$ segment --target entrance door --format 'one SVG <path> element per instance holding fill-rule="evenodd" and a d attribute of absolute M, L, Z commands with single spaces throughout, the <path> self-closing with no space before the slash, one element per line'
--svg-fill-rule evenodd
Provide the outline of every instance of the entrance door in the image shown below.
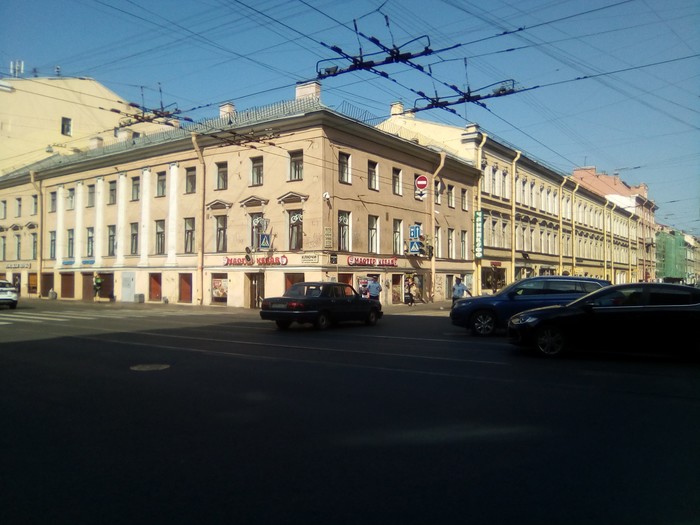
<path fill-rule="evenodd" d="M 178 302 L 183 303 L 192 303 L 192 274 L 188 273 L 179 273 L 179 293 Z"/>
<path fill-rule="evenodd" d="M 71 299 L 75 297 L 75 273 L 60 273 L 61 297 L 64 298 L 71 298 Z"/>
<path fill-rule="evenodd" d="M 149 276 L 149 301 L 160 301 L 162 298 L 162 294 L 161 273 L 150 273 Z"/>
<path fill-rule="evenodd" d="M 249 282 L 249 308 L 259 308 L 264 297 L 264 274 L 260 273 L 248 273 L 246 276 Z"/>

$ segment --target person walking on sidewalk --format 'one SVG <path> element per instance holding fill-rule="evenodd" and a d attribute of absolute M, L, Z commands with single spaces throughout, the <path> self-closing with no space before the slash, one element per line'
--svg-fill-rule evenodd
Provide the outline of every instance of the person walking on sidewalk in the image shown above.
<path fill-rule="evenodd" d="M 456 277 L 455 282 L 452 289 L 452 306 L 454 307 L 455 302 L 460 299 L 464 297 L 465 293 L 469 296 L 472 296 L 468 289 L 463 283 L 461 277 Z"/>
<path fill-rule="evenodd" d="M 369 294 L 369 298 L 379 301 L 380 299 L 380 293 L 382 290 L 382 286 L 377 280 L 377 276 L 372 276 L 367 286 Z"/>

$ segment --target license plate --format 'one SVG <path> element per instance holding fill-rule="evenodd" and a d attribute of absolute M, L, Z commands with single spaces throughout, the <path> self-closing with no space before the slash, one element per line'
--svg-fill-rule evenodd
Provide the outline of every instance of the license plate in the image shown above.
<path fill-rule="evenodd" d="M 286 304 L 272 304 L 271 307 L 273 309 L 286 309 Z"/>

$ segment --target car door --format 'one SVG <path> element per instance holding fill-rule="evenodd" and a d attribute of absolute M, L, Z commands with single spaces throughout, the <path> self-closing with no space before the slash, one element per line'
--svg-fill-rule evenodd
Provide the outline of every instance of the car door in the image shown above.
<path fill-rule="evenodd" d="M 499 311 L 499 316 L 505 323 L 512 315 L 528 309 L 549 305 L 545 300 L 545 282 L 542 280 L 527 280 L 513 287 L 508 293 L 507 299 L 498 305 Z"/>
<path fill-rule="evenodd" d="M 609 293 L 597 296 L 590 311 L 578 328 L 581 337 L 589 340 L 602 350 L 609 351 L 635 351 L 639 345 L 644 343 L 645 333 L 644 319 L 647 314 L 644 309 L 647 300 L 645 291 L 643 286 L 631 286 L 623 289 L 610 290 Z"/>

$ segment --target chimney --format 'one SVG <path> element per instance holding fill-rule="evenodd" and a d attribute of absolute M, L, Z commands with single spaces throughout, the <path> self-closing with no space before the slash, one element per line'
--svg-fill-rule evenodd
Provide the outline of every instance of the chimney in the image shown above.
<path fill-rule="evenodd" d="M 392 102 L 390 109 L 390 113 L 392 116 L 397 115 L 402 115 L 404 111 L 404 108 L 403 103 L 399 102 L 394 102 L 393 104 Z"/>
<path fill-rule="evenodd" d="M 95 150 L 103 147 L 104 140 L 103 138 L 99 136 L 94 136 L 96 137 L 91 137 L 89 140 L 89 149 L 91 150 Z"/>
<path fill-rule="evenodd" d="M 120 141 L 127 141 L 132 139 L 134 133 L 133 130 L 128 129 L 124 128 L 120 128 L 117 135 L 117 139 Z"/>
<path fill-rule="evenodd" d="M 297 100 L 309 97 L 313 97 L 320 98 L 321 90 L 321 84 L 317 81 L 311 81 L 303 83 L 298 83 L 296 86 L 296 94 L 295 98 Z"/>
<path fill-rule="evenodd" d="M 219 106 L 219 116 L 223 119 L 228 117 L 230 118 L 234 116 L 236 110 L 234 103 L 230 102 L 226 102 Z"/>

